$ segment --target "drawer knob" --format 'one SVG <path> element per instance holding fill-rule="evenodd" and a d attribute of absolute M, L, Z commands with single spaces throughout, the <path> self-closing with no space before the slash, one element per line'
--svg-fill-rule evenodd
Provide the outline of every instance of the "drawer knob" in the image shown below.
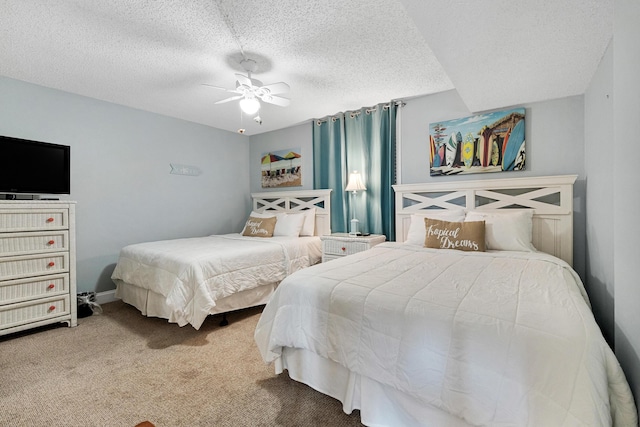
<path fill-rule="evenodd" d="M 341 249 L 343 252 L 346 251 L 346 247 L 342 247 Z"/>
<path fill-rule="evenodd" d="M 50 223 L 54 221 L 54 218 L 52 217 L 50 217 L 46 219 L 46 222 Z"/>
<path fill-rule="evenodd" d="M 54 289 L 55 287 L 55 285 L 53 284 L 49 284 L 47 288 L 48 289 Z"/>
<path fill-rule="evenodd" d="M 51 267 L 55 266 L 55 262 L 52 261 L 48 263 L 48 266 Z"/>
<path fill-rule="evenodd" d="M 56 306 L 52 305 L 49 307 L 49 311 L 54 311 L 56 308 Z"/>
<path fill-rule="evenodd" d="M 54 245 L 55 243 L 55 241 L 53 240 L 49 240 L 48 243 L 50 245 Z"/>

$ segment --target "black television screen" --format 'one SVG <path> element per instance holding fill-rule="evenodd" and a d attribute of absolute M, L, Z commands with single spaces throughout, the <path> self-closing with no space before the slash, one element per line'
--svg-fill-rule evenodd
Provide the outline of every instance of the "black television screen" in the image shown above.
<path fill-rule="evenodd" d="M 70 194 L 70 146 L 21 139 L 4 136 L 0 136 L 0 193 L 54 194 Z"/>

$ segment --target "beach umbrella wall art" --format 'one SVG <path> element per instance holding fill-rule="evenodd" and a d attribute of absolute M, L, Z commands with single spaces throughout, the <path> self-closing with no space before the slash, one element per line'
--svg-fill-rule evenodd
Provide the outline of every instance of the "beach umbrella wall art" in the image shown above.
<path fill-rule="evenodd" d="M 526 157 L 525 148 L 525 108 L 520 108 L 489 113 L 458 119 L 438 122 L 430 124 L 429 145 L 430 176 L 509 171 L 524 170 Z"/>
<path fill-rule="evenodd" d="M 261 155 L 261 176 L 262 188 L 302 186 L 302 177 L 301 173 L 302 157 L 299 153 L 301 152 L 301 148 L 297 148 L 268 152 Z"/>
<path fill-rule="evenodd" d="M 292 166 L 293 162 L 294 159 L 298 159 L 301 158 L 301 155 L 295 152 L 291 151 L 285 155 L 284 158 L 290 161 L 290 166 Z"/>
<path fill-rule="evenodd" d="M 272 167 L 277 167 L 276 163 L 283 160 L 283 158 L 277 155 L 270 153 L 265 154 L 267 155 L 263 155 L 262 160 L 261 162 L 263 166 L 263 171 L 264 169 L 264 165 L 267 165 L 269 170 L 272 170 Z"/>

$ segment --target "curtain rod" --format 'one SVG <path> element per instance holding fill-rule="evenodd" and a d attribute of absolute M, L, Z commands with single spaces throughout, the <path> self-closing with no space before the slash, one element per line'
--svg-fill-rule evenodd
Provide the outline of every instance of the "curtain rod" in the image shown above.
<path fill-rule="evenodd" d="M 330 119 L 334 122 L 339 118 L 344 115 L 348 115 L 352 118 L 354 118 L 361 114 L 361 110 L 354 110 L 352 111 L 345 111 L 343 114 L 342 112 L 319 119 L 315 120 L 316 125 L 319 126 Z M 383 110 L 388 109 L 393 102 L 397 107 L 402 107 L 407 104 L 401 100 L 393 100 L 383 105 Z M 379 104 L 372 107 L 364 107 L 366 115 L 376 111 Z"/>

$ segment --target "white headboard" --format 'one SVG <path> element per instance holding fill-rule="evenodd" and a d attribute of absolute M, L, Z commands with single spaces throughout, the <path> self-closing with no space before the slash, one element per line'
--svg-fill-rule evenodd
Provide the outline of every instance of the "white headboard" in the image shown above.
<path fill-rule="evenodd" d="M 468 181 L 453 181 L 418 184 L 394 185 L 396 217 L 396 240 L 401 243 L 406 239 L 412 214 L 445 209 L 456 209 L 492 211 L 512 209 L 516 210 L 533 209 L 533 243 L 537 250 L 559 257 L 572 266 L 573 254 L 573 186 L 577 175 L 560 176 L 510 178 Z"/>
<path fill-rule="evenodd" d="M 319 236 L 331 234 L 330 201 L 331 189 L 322 189 L 320 190 L 306 190 L 252 193 L 253 205 L 253 210 L 257 212 L 269 211 L 292 212 L 300 212 L 312 208 L 316 208 L 316 223 L 315 234 Z"/>

